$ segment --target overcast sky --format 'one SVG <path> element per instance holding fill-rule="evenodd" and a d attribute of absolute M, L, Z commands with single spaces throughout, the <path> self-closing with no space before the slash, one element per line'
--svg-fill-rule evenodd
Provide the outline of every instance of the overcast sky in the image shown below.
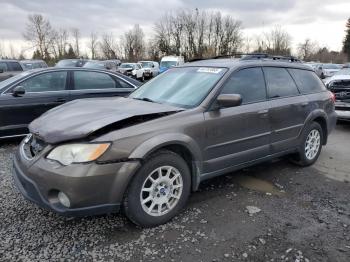
<path fill-rule="evenodd" d="M 27 19 L 28 14 L 40 13 L 50 20 L 53 27 L 58 28 L 79 28 L 83 37 L 88 36 L 92 30 L 100 34 L 111 33 L 118 36 L 135 24 L 140 24 L 147 36 L 151 34 L 154 23 L 167 12 L 182 9 L 218 10 L 235 18 L 242 21 L 245 36 L 253 36 L 267 30 L 276 25 L 280 25 L 291 34 L 294 48 L 300 42 L 307 38 L 318 41 L 321 46 L 326 46 L 337 51 L 341 49 L 344 36 L 345 22 L 350 16 L 350 0 L 217 0 L 213 1 L 205 0 L 113 0 L 0 0 L 0 40 L 7 45 L 11 40 L 16 47 L 26 48 L 22 37 Z"/>

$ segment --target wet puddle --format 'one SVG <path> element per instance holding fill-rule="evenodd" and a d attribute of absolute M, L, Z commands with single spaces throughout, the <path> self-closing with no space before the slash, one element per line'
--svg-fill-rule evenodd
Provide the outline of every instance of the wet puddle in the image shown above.
<path fill-rule="evenodd" d="M 285 192 L 280 190 L 272 183 L 264 180 L 249 176 L 243 175 L 242 176 L 238 176 L 234 178 L 238 183 L 241 186 L 248 189 L 257 191 L 261 192 L 270 193 L 274 195 L 278 195 L 281 196 L 285 195 Z"/>

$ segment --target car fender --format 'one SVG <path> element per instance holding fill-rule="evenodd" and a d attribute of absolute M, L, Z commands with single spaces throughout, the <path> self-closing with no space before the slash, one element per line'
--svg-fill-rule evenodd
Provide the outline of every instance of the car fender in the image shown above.
<path fill-rule="evenodd" d="M 321 109 L 317 109 L 313 111 L 312 111 L 307 117 L 304 123 L 304 127 L 301 130 L 298 137 L 300 139 L 303 132 L 305 128 L 317 118 L 320 117 L 324 118 L 326 122 L 327 132 L 328 135 L 328 117 L 326 113 Z M 327 141 L 327 137 L 325 137 L 326 140 L 324 141 Z"/>
<path fill-rule="evenodd" d="M 199 184 L 199 178 L 201 173 L 202 167 L 202 154 L 200 149 L 197 143 L 189 136 L 184 134 L 176 133 L 167 133 L 169 134 L 159 135 L 151 138 L 147 140 L 141 144 L 135 149 L 131 153 L 129 157 L 131 159 L 144 159 L 154 152 L 164 147 L 172 145 L 180 145 L 184 147 L 191 153 L 192 157 L 192 184 L 193 190 L 196 190 Z"/>

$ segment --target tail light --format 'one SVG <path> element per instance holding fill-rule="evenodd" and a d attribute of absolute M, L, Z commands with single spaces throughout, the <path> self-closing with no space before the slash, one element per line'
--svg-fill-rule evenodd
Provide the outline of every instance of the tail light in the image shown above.
<path fill-rule="evenodd" d="M 336 100 L 336 97 L 334 93 L 333 92 L 329 92 L 331 93 L 331 99 L 334 104 Z"/>

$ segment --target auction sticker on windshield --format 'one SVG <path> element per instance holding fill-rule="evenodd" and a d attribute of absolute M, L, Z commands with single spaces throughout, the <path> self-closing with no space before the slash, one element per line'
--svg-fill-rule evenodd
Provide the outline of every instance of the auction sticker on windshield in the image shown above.
<path fill-rule="evenodd" d="M 217 74 L 221 72 L 223 70 L 219 68 L 200 68 L 196 71 L 202 73 L 208 73 Z"/>

